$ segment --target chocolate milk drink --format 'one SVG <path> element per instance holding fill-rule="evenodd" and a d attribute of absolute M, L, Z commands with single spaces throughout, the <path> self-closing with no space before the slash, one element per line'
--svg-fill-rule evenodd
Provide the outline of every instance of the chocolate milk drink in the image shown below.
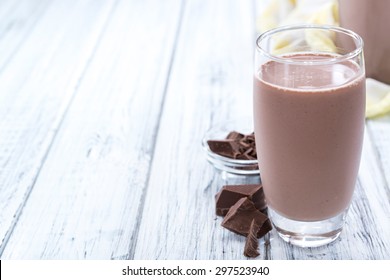
<path fill-rule="evenodd" d="M 365 91 L 364 73 L 354 62 L 348 61 L 326 65 L 286 65 L 271 60 L 260 67 L 261 75 L 257 75 L 254 80 L 254 111 L 255 131 L 261 131 L 256 136 L 256 141 L 260 172 L 268 205 L 277 212 L 287 218 L 300 221 L 315 221 L 324 220 L 337 215 L 347 209 L 350 203 L 356 181 L 362 146 L 362 137 L 364 129 Z M 329 59 L 329 55 L 309 54 L 293 55 L 289 57 L 296 60 L 325 59 Z"/>
<path fill-rule="evenodd" d="M 367 77 L 370 77 L 381 81 L 390 84 L 390 0 L 339 0 L 340 22 L 341 26 L 352 30 L 359 34 L 364 39 L 364 52 Z"/>

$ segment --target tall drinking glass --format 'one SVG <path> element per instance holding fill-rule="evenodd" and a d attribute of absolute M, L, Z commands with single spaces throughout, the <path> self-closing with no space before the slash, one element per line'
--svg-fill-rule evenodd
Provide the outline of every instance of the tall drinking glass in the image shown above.
<path fill-rule="evenodd" d="M 262 182 L 268 206 L 269 215 L 278 234 L 286 241 L 301 247 L 316 247 L 332 242 L 340 235 L 355 187 L 361 155 L 364 129 L 365 107 L 365 72 L 363 54 L 363 42 L 360 36 L 353 32 L 342 28 L 327 26 L 300 25 L 274 29 L 262 34 L 256 42 L 254 85 L 254 121 L 257 151 Z"/>

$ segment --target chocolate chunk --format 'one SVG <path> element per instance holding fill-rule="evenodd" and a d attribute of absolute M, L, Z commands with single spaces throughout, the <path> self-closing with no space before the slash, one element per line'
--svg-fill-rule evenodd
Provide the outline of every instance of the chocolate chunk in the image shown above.
<path fill-rule="evenodd" d="M 211 151 L 219 155 L 231 158 L 236 158 L 238 154 L 240 154 L 239 150 L 239 146 L 237 142 L 234 140 L 229 140 L 231 139 L 227 140 L 208 140 L 207 142 L 209 146 Z"/>
<path fill-rule="evenodd" d="M 246 197 L 242 197 L 237 203 L 232 206 L 222 222 L 222 226 L 236 233 L 244 236 L 248 236 L 250 229 L 251 223 L 253 219 L 258 227 L 258 229 L 256 233 L 256 237 L 259 238 L 265 235 L 270 229 L 270 225 L 268 217 L 255 208 L 253 202 Z"/>
<path fill-rule="evenodd" d="M 244 153 L 242 156 L 245 156 L 247 159 L 252 160 L 256 159 L 257 157 L 255 150 L 252 146 L 251 148 L 248 148 Z"/>
<path fill-rule="evenodd" d="M 268 233 L 268 232 L 272 230 L 272 224 L 270 220 L 268 218 L 261 227 L 258 232 L 257 231 L 258 236 L 263 236 Z"/>
<path fill-rule="evenodd" d="M 247 149 L 244 154 L 246 155 L 250 155 L 253 151 L 254 150 L 253 147 L 251 147 Z"/>
<path fill-rule="evenodd" d="M 238 141 L 243 138 L 244 138 L 244 134 L 240 133 L 236 131 L 232 131 L 227 135 L 226 139 L 234 140 Z"/>
<path fill-rule="evenodd" d="M 241 198 L 246 197 L 250 199 L 258 210 L 262 211 L 266 209 L 266 204 L 263 191 L 262 185 L 256 184 L 252 185 L 227 185 L 223 186 L 221 190 L 217 193 L 216 198 L 216 214 L 220 216 L 225 216 L 228 212 L 231 207 Z"/>
<path fill-rule="evenodd" d="M 226 137 L 226 139 L 218 140 L 208 140 L 207 142 L 211 151 L 219 155 L 226 157 L 235 159 L 248 160 L 257 160 L 256 147 L 255 142 L 254 133 L 248 134 L 246 135 L 236 131 L 231 131 Z"/>
<path fill-rule="evenodd" d="M 253 219 L 250 226 L 249 233 L 246 239 L 244 250 L 244 254 L 245 256 L 254 258 L 260 255 L 259 251 L 258 250 L 259 243 L 257 238 L 256 235 L 259 230 L 259 226 L 256 224 L 254 219 Z"/>
<path fill-rule="evenodd" d="M 248 155 L 244 153 L 245 154 L 241 154 L 237 155 L 236 159 L 245 160 L 254 160 L 255 158 L 250 155 Z"/>
<path fill-rule="evenodd" d="M 257 152 L 255 146 L 253 150 L 251 150 L 253 151 L 249 153 L 249 155 L 257 159 Z"/>
<path fill-rule="evenodd" d="M 250 133 L 252 134 L 247 135 L 247 141 L 251 143 L 255 142 L 255 137 L 254 133 Z"/>
<path fill-rule="evenodd" d="M 245 138 L 239 141 L 239 145 L 245 150 L 249 148 L 251 148 L 252 145 L 246 141 L 245 142 Z"/>

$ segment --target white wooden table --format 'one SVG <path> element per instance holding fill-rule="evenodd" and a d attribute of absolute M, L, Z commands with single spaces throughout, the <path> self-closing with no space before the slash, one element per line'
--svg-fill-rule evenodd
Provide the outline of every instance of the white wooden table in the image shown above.
<path fill-rule="evenodd" d="M 252 0 L 112 0 L 0 0 L 0 255 L 2 259 L 243 259 L 244 238 L 221 228 L 221 218 L 215 216 L 214 196 L 224 182 L 207 161 L 200 145 L 203 134 L 210 126 L 221 121 L 251 114 L 253 49 L 256 35 L 255 21 L 258 8 Z M 390 259 L 390 116 L 367 122 L 361 167 L 353 202 L 341 238 L 330 245 L 314 249 L 298 249 L 285 243 L 273 232 L 260 242 L 261 259 Z"/>

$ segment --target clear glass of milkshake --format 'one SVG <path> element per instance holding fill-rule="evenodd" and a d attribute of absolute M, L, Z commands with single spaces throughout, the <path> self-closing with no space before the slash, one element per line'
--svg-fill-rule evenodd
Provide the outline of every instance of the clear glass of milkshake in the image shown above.
<path fill-rule="evenodd" d="M 300 247 L 314 247 L 328 244 L 337 238 L 341 233 L 354 190 L 359 167 L 363 140 L 365 113 L 365 71 L 363 53 L 363 42 L 360 36 L 353 32 L 339 27 L 307 25 L 282 27 L 261 34 L 256 43 L 253 99 L 255 135 L 261 178 L 268 206 L 268 212 L 275 228 L 282 239 Z"/>

